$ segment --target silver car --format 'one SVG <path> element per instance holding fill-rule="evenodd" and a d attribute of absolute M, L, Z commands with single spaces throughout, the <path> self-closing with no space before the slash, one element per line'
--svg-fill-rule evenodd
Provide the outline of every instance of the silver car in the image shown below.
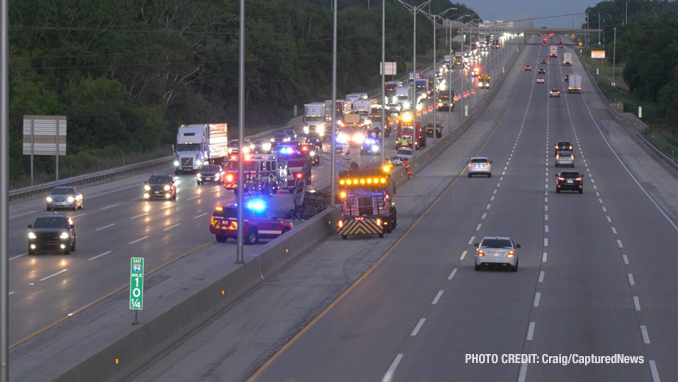
<path fill-rule="evenodd" d="M 514 272 L 518 271 L 519 257 L 516 249 L 521 248 L 521 244 L 515 244 L 511 238 L 507 237 L 485 236 L 480 243 L 473 244 L 477 249 L 475 255 L 475 270 L 480 271 L 483 266 L 488 268 L 491 266 L 495 266 L 503 268 L 509 268 Z"/>
<path fill-rule="evenodd" d="M 83 197 L 77 187 L 71 186 L 67 187 L 55 187 L 46 198 L 46 209 L 49 210 L 60 208 L 66 208 L 75 210 L 84 208 Z"/>
<path fill-rule="evenodd" d="M 575 165 L 575 159 L 574 154 L 570 151 L 558 151 L 560 152 L 556 155 L 555 162 L 555 167 L 563 166 L 567 166 L 574 167 Z"/>
<path fill-rule="evenodd" d="M 467 171 L 469 179 L 473 175 L 486 175 L 490 178 L 492 176 L 491 172 L 492 168 L 492 161 L 490 161 L 485 157 L 472 157 L 468 163 Z"/>

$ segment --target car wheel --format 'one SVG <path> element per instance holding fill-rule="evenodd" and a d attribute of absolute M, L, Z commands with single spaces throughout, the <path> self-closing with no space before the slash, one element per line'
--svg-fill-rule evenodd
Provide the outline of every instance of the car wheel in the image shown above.
<path fill-rule="evenodd" d="M 238 189 L 236 188 L 233 189 L 235 195 L 238 195 Z"/>
<path fill-rule="evenodd" d="M 172 198 L 172 200 L 176 200 L 177 196 L 175 191 Z"/>
<path fill-rule="evenodd" d="M 28 255 L 31 256 L 35 255 L 38 252 L 35 250 L 28 249 Z"/>
<path fill-rule="evenodd" d="M 76 251 L 76 240 L 78 239 L 74 238 L 72 245 L 70 247 L 70 251 Z"/>
<path fill-rule="evenodd" d="M 66 255 L 70 255 L 70 247 L 68 246 L 63 250 L 63 254 Z"/>
<path fill-rule="evenodd" d="M 570 166 L 573 168 L 576 166 L 573 164 Z"/>
<path fill-rule="evenodd" d="M 258 233 L 256 229 L 250 229 L 250 231 L 249 231 L 246 239 L 247 243 L 248 244 L 252 245 L 258 242 Z"/>
<path fill-rule="evenodd" d="M 282 233 L 280 234 L 284 234 L 288 232 L 289 232 L 290 229 L 286 227 L 282 229 Z"/>
<path fill-rule="evenodd" d="M 80 208 L 81 210 L 84 209 L 84 202 L 81 202 Z"/>
<path fill-rule="evenodd" d="M 583 189 L 579 189 L 579 193 L 582 194 L 583 193 Z"/>
<path fill-rule="evenodd" d="M 556 189 L 556 193 L 560 193 L 561 190 L 560 189 Z"/>
<path fill-rule="evenodd" d="M 488 178 L 491 178 L 492 176 L 492 174 L 490 173 L 488 173 Z"/>
<path fill-rule="evenodd" d="M 471 173 L 468 173 L 468 178 L 471 178 Z"/>
<path fill-rule="evenodd" d="M 342 239 L 345 240 L 347 239 L 347 235 L 342 235 Z"/>
<path fill-rule="evenodd" d="M 475 271 L 479 271 L 481 270 L 481 266 L 477 264 L 475 264 Z"/>
<path fill-rule="evenodd" d="M 220 243 L 226 242 L 227 240 L 227 236 L 221 235 L 215 235 L 216 241 Z"/>
<path fill-rule="evenodd" d="M 516 265 L 514 267 L 513 266 L 511 270 L 513 271 L 511 272 L 517 272 L 519 263 L 520 262 L 516 261 Z"/>

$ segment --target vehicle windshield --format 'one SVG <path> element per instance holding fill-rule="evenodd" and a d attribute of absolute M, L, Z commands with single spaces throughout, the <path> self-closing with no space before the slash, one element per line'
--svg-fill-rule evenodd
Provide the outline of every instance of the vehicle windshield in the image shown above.
<path fill-rule="evenodd" d="M 200 144 L 198 143 L 182 143 L 177 145 L 177 152 L 195 151 L 199 151 L 200 149 Z"/>
<path fill-rule="evenodd" d="M 38 217 L 35 222 L 33 226 L 35 228 L 46 228 L 67 229 L 68 225 L 67 219 L 63 217 L 59 217 L 55 216 L 53 217 Z"/>
<path fill-rule="evenodd" d="M 401 148 L 397 150 L 396 154 L 407 155 L 412 155 L 412 150 L 410 149 Z"/>
<path fill-rule="evenodd" d="M 487 163 L 488 161 L 487 159 L 481 158 L 473 158 L 475 159 L 471 159 L 471 163 Z"/>
<path fill-rule="evenodd" d="M 206 166 L 203 166 L 201 170 L 202 173 L 207 172 L 219 172 L 220 166 L 216 165 L 210 165 Z"/>
<path fill-rule="evenodd" d="M 52 190 L 51 195 L 71 195 L 75 193 L 73 189 L 74 188 L 66 187 L 59 187 Z"/>
<path fill-rule="evenodd" d="M 568 151 L 561 150 L 559 153 L 560 156 L 568 156 L 572 155 L 572 152 Z"/>
<path fill-rule="evenodd" d="M 161 176 L 153 175 L 155 176 L 151 176 L 148 182 L 150 184 L 160 184 L 169 183 L 169 178 L 166 176 Z"/>
<path fill-rule="evenodd" d="M 560 175 L 560 177 L 567 178 L 575 178 L 579 177 L 579 173 L 577 172 L 562 172 Z"/>
<path fill-rule="evenodd" d="M 510 239 L 503 239 L 496 238 L 492 239 L 484 239 L 481 244 L 480 246 L 483 247 L 504 248 L 511 248 L 512 246 Z"/>

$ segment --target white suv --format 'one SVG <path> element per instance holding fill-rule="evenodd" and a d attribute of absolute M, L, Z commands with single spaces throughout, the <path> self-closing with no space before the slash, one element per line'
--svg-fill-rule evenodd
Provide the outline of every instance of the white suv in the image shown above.
<path fill-rule="evenodd" d="M 480 175 L 487 175 L 488 178 L 492 176 L 491 172 L 492 168 L 492 161 L 490 161 L 485 157 L 472 157 L 468 163 L 467 169 L 469 179 L 473 175 L 479 174 Z"/>

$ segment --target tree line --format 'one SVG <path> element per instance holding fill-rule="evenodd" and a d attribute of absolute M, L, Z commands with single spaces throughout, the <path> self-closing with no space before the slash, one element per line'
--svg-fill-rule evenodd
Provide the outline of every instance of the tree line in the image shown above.
<path fill-rule="evenodd" d="M 239 38 L 239 0 L 66 0 L 36 4 L 28 0 L 9 1 L 10 73 L 10 180 L 13 185 L 24 183 L 30 171 L 28 156 L 22 156 L 22 115 L 66 115 L 68 119 L 68 155 L 59 162 L 72 172 L 83 172 L 107 164 L 107 158 L 159 150 L 167 155 L 178 125 L 192 123 L 225 122 L 237 127 Z M 246 0 L 245 62 L 246 68 L 246 126 L 280 123 L 290 118 L 294 105 L 331 98 L 332 40 L 332 14 L 329 0 Z M 337 85 L 339 94 L 373 88 L 379 84 L 379 63 L 381 59 L 381 2 L 356 1 L 341 0 L 338 15 Z M 387 0 L 386 61 L 397 61 L 399 72 L 406 73 L 405 63 L 412 60 L 412 14 L 395 0 Z M 432 47 L 432 23 L 422 15 L 418 21 L 417 44 L 420 54 Z M 437 13 L 456 5 L 458 14 L 474 13 L 465 6 L 444 0 L 434 0 L 429 8 L 432 13 Z M 49 176 L 54 170 L 54 157 L 36 157 L 36 170 Z M 62 177 L 73 174 L 60 169 Z"/>

